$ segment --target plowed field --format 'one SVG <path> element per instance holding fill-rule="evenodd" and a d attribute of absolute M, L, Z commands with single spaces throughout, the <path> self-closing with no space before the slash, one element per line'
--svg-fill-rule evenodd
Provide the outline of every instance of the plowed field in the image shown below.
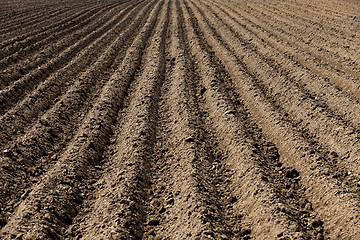
<path fill-rule="evenodd" d="M 354 0 L 104 0 L 1 0 L 0 10 L 0 239 L 360 239 L 360 2 Z"/>

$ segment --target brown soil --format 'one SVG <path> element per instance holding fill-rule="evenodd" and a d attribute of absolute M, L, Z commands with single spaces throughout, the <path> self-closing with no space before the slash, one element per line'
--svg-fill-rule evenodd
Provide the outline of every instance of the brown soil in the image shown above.
<path fill-rule="evenodd" d="M 360 239 L 360 27 L 359 2 L 355 0 L 287 0 L 283 1 L 205 0 L 107 0 L 101 1 L 5 0 L 0 7 L 0 183 L 0 239 Z"/>

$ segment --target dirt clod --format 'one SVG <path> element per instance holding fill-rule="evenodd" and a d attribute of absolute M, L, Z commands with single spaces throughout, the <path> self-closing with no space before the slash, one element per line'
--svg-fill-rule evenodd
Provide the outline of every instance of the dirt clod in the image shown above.
<path fill-rule="evenodd" d="M 300 174 L 299 173 L 296 169 L 292 169 L 287 171 L 286 172 L 286 177 L 289 178 L 295 178 L 299 177 Z"/>

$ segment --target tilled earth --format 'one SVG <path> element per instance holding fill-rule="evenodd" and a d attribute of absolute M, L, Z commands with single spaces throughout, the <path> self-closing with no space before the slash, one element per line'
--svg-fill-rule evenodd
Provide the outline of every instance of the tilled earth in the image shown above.
<path fill-rule="evenodd" d="M 1 0 L 0 12 L 0 239 L 360 239 L 360 2 L 355 0 L 121 0 L 25 0 Z"/>

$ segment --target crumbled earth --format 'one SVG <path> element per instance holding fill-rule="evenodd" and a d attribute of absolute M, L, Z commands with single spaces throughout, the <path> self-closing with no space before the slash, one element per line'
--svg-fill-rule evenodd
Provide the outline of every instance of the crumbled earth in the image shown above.
<path fill-rule="evenodd" d="M 3 0 L 0 9 L 0 239 L 315 239 L 360 239 L 360 2 L 355 0 L 250 0 L 80 0 Z"/>

